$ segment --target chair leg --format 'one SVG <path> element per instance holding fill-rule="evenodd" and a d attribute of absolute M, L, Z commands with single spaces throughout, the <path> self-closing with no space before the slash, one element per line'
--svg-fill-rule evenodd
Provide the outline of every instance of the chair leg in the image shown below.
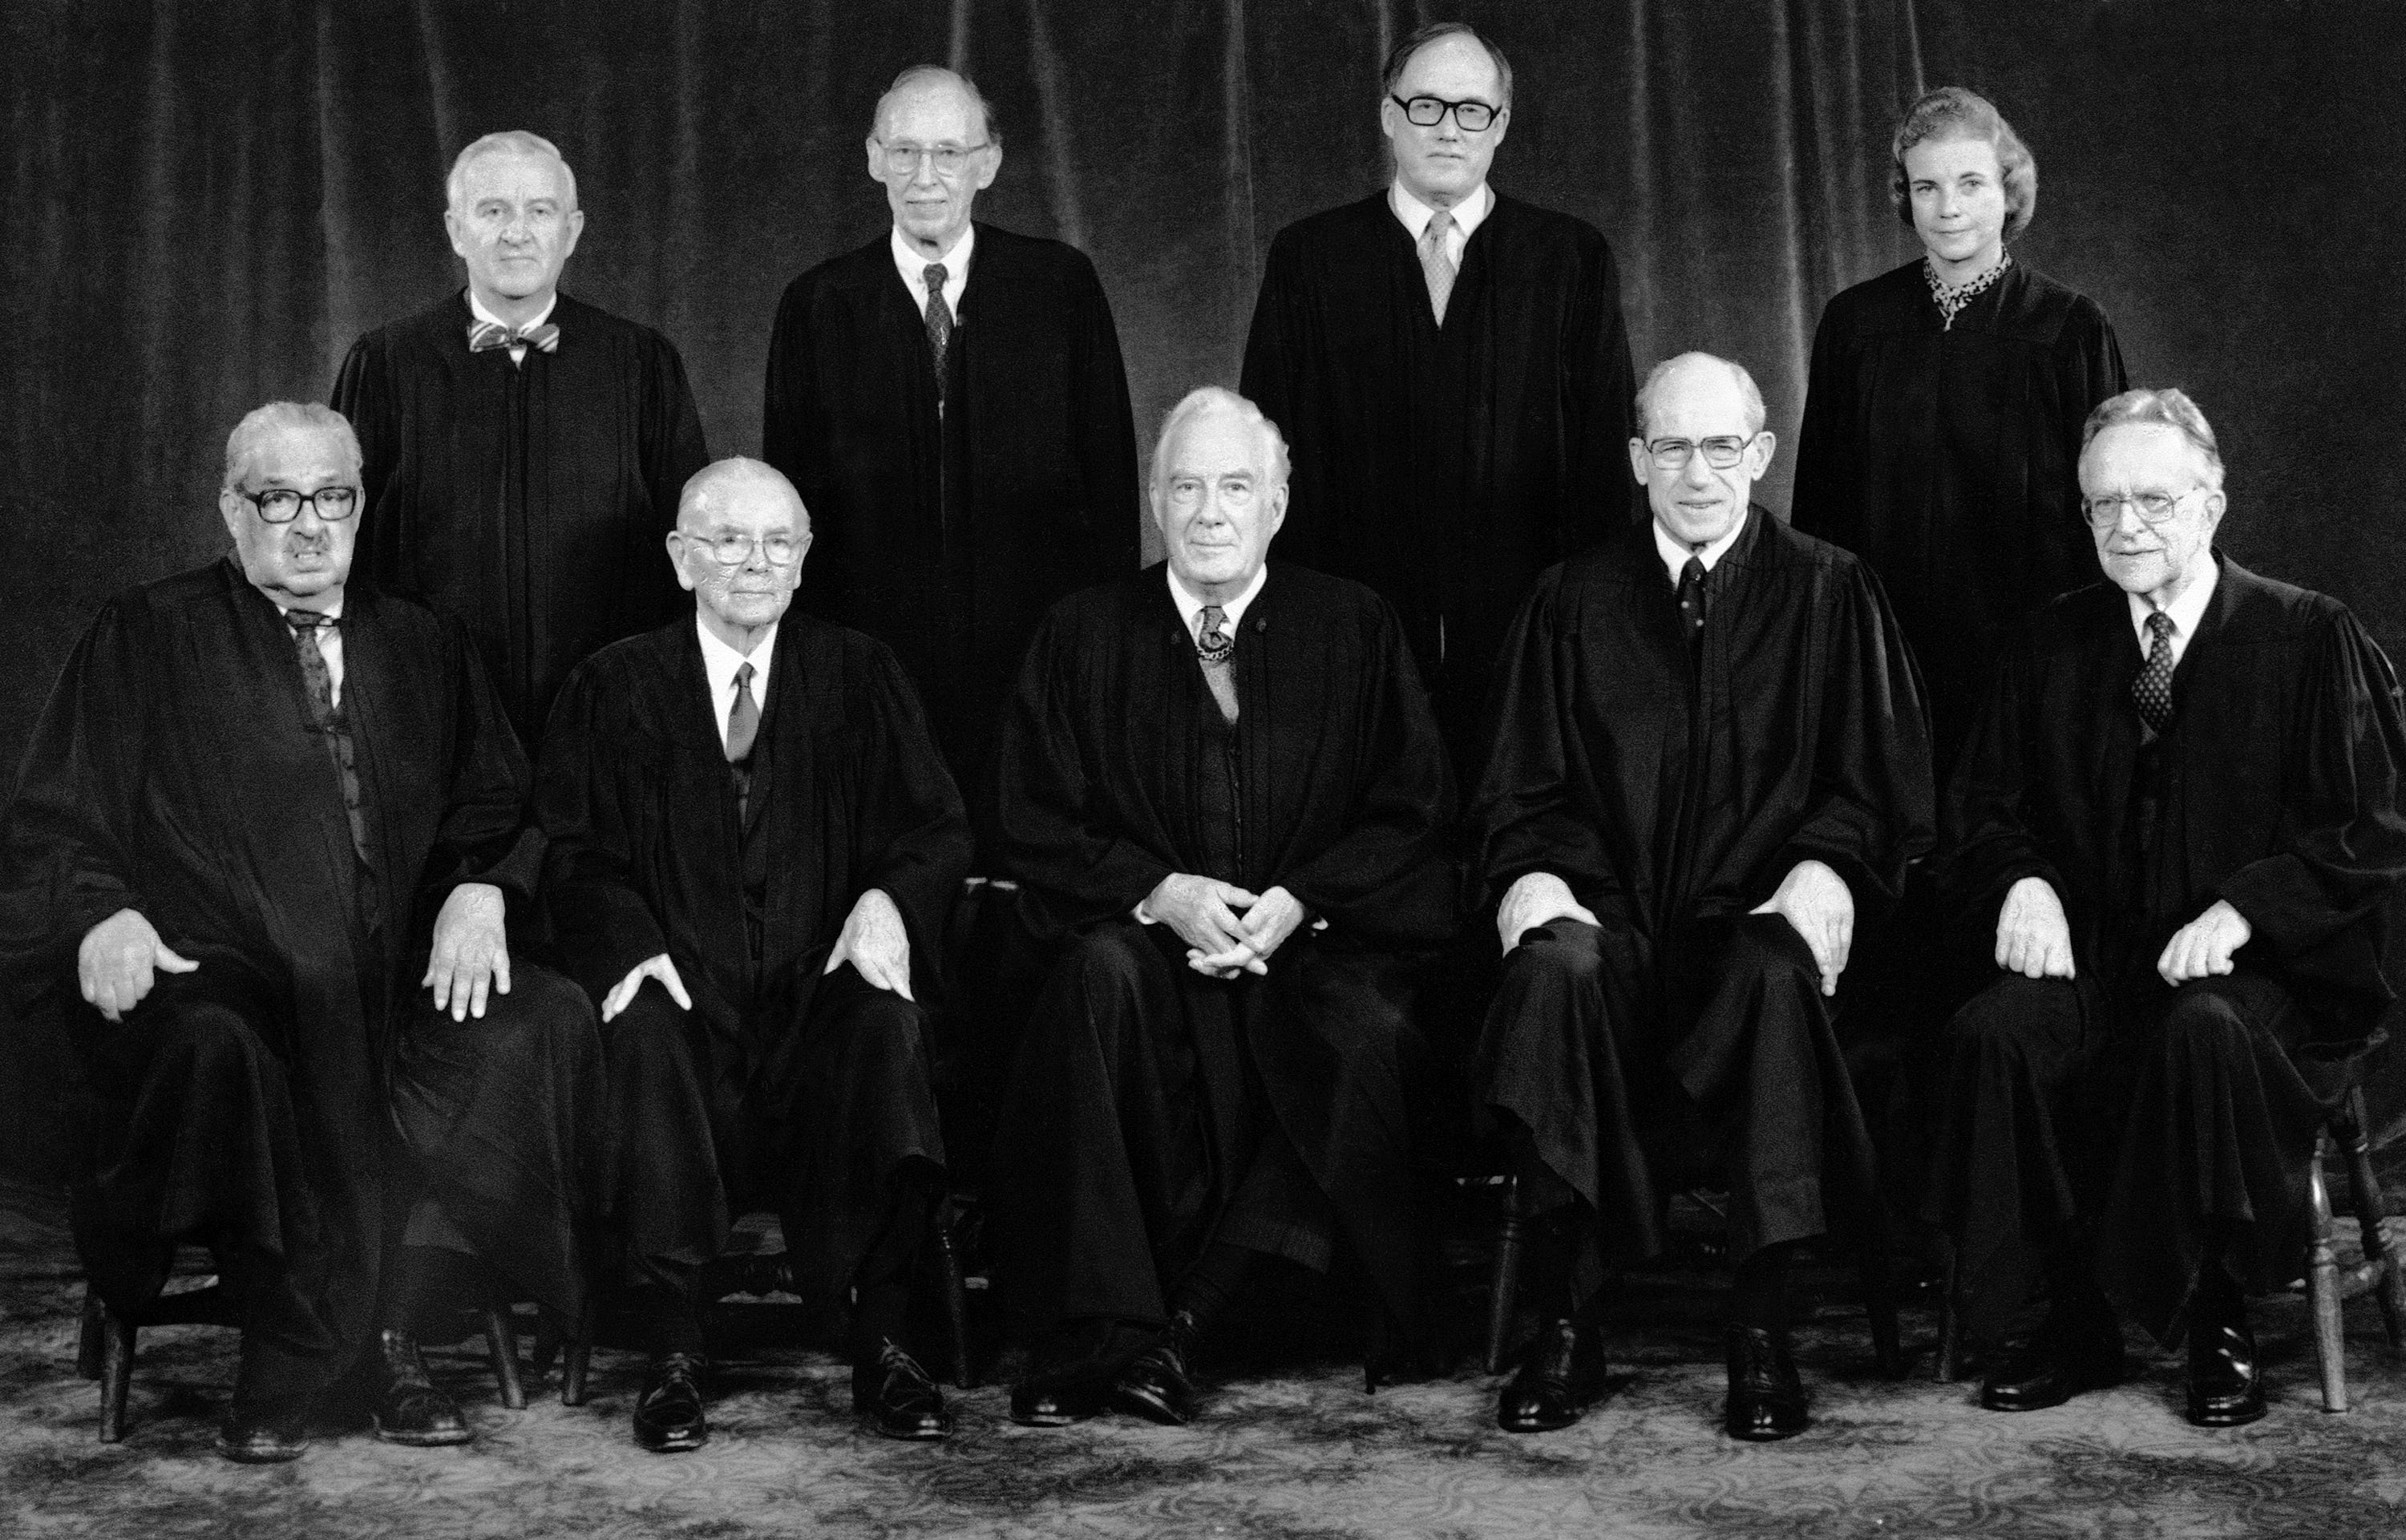
<path fill-rule="evenodd" d="M 943 1295 L 955 1386 L 966 1392 L 975 1385 L 965 1279 L 956 1238 L 947 1219 L 948 1203 L 938 1207 L 932 1236 Z"/>
<path fill-rule="evenodd" d="M 574 1323 L 568 1344 L 562 1369 L 560 1398 L 563 1406 L 580 1406 L 587 1401 L 587 1386 L 596 1325 L 600 1312 L 599 1300 L 588 1300 L 586 1309 Z"/>
<path fill-rule="evenodd" d="M 102 1378 L 103 1366 L 104 1310 L 98 1295 L 88 1282 L 79 1318 L 78 1373 L 79 1377 L 89 1381 Z"/>
<path fill-rule="evenodd" d="M 2337 1413 L 2348 1410 L 2344 1373 L 2342 1298 L 2332 1236 L 2333 1220 L 2322 1163 L 2330 1142 L 2328 1131 L 2318 1135 L 2309 1177 L 2313 1226 L 2307 1281 L 2324 1411 Z"/>
<path fill-rule="evenodd" d="M 2342 1117 L 2334 1122 L 2346 1151 L 2355 1212 L 2359 1223 L 2365 1263 L 2380 1266 L 2376 1291 L 2383 1314 L 2388 1345 L 2393 1352 L 2406 1350 L 2406 1251 L 2385 1225 L 2386 1203 L 2372 1164 L 2365 1125 L 2366 1116 L 2361 1087 L 2351 1090 Z"/>
<path fill-rule="evenodd" d="M 1487 1374 L 1501 1372 L 1517 1307 L 1520 1279 L 1531 1222 L 1521 1208 L 1517 1180 L 1507 1179 L 1506 1186 L 1506 1212 L 1499 1230 L 1492 1274 L 1484 1363 Z"/>
<path fill-rule="evenodd" d="M 1934 1377 L 1941 1382 L 1953 1383 L 1962 1378 L 1960 1251 L 1951 1239 L 1947 1242 L 1941 1305 L 1940 1340 Z"/>
<path fill-rule="evenodd" d="M 136 1327 L 103 1307 L 102 1324 L 102 1397 L 99 1439 L 106 1444 L 122 1441 L 135 1345 Z"/>
<path fill-rule="evenodd" d="M 522 1410 L 526 1404 L 517 1353 L 517 1343 L 514 1317 L 509 1307 L 502 1304 L 488 1304 L 483 1311 L 488 1353 L 502 1403 L 508 1409 Z"/>
<path fill-rule="evenodd" d="M 1884 1227 L 1874 1234 L 1861 1250 L 1860 1264 L 1867 1315 L 1874 1344 L 1876 1368 L 1882 1377 L 1892 1381 L 1906 1378 L 1906 1364 L 1902 1348 L 1893 1273 Z"/>

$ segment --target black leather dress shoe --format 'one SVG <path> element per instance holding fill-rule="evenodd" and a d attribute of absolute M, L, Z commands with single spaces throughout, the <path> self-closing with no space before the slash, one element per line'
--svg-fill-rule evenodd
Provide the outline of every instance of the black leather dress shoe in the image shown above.
<path fill-rule="evenodd" d="M 1795 1436 L 1810 1426 L 1805 1397 L 1787 1340 L 1765 1329 L 1732 1321 L 1726 1330 L 1728 1388 L 1723 1428 L 1731 1437 L 1750 1441 L 1771 1441 Z"/>
<path fill-rule="evenodd" d="M 2211 1428 L 2242 1426 L 2264 1418 L 2268 1410 L 2254 1338 L 2242 1312 L 2235 1321 L 2192 1321 L 2188 1334 L 2188 1360 L 2186 1415 L 2193 1425 Z"/>
<path fill-rule="evenodd" d="M 1013 1388 L 1009 1400 L 1009 1416 L 1013 1422 L 1027 1426 L 1043 1427 L 1065 1426 L 1098 1414 L 1109 1405 L 1112 1387 L 1109 1382 L 1092 1378 L 1053 1380 L 1033 1378 Z"/>
<path fill-rule="evenodd" d="M 2069 1324 L 2050 1318 L 2026 1345 L 2015 1350 L 1983 1378 L 1978 1403 L 1986 1409 L 2008 1412 L 2039 1410 L 2061 1405 L 2076 1394 L 2120 1384 L 2127 1375 L 2118 1325 L 2109 1318 Z"/>
<path fill-rule="evenodd" d="M 1576 1423 L 1591 1405 L 1604 1394 L 1607 1371 L 1598 1328 L 1562 1318 L 1545 1324 L 1499 1397 L 1496 1420 L 1499 1427 L 1513 1434 L 1555 1431 Z"/>
<path fill-rule="evenodd" d="M 883 1341 L 875 1360 L 856 1364 L 854 1374 L 854 1408 L 877 1433 L 891 1438 L 916 1441 L 939 1440 L 948 1435 L 955 1426 L 938 1388 L 915 1359 L 890 1340 Z"/>
<path fill-rule="evenodd" d="M 275 1463 L 295 1460 L 309 1448 L 305 1419 L 291 1415 L 258 1417 L 236 1411 L 229 1413 L 215 1440 L 216 1451 L 230 1461 L 244 1463 Z"/>
<path fill-rule="evenodd" d="M 465 1444 L 474 1437 L 454 1398 L 432 1382 L 417 1341 L 407 1333 L 387 1329 L 377 1333 L 369 1408 L 375 1434 L 380 1440 L 411 1447 L 438 1447 Z"/>
<path fill-rule="evenodd" d="M 656 1353 L 650 1361 L 633 1412 L 633 1430 L 638 1446 L 653 1452 L 682 1452 L 699 1448 L 707 1442 L 709 1433 L 700 1384 L 706 1363 L 699 1355 L 684 1352 Z"/>
<path fill-rule="evenodd" d="M 1196 1396 L 1186 1367 L 1198 1334 L 1195 1317 L 1183 1310 L 1174 1313 L 1162 1338 L 1138 1354 L 1119 1375 L 1112 1390 L 1112 1402 L 1124 1411 L 1169 1425 L 1183 1425 L 1195 1418 Z"/>

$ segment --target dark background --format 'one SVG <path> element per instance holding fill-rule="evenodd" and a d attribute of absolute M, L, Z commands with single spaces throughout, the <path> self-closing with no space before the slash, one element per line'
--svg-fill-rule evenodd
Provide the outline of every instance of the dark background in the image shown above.
<path fill-rule="evenodd" d="M 212 497 L 225 434 L 243 411 L 272 397 L 322 398 L 351 339 L 460 282 L 438 219 L 448 159 L 477 134 L 522 126 L 554 138 L 577 172 L 587 224 L 565 287 L 664 331 L 684 352 L 715 453 L 757 452 L 766 333 L 781 288 L 805 266 L 881 233 L 888 218 L 860 148 L 876 96 L 905 64 L 947 61 L 972 74 L 998 106 L 1007 154 L 980 216 L 1078 244 L 1095 258 L 1115 307 L 1145 437 L 1171 401 L 1206 380 L 1234 385 L 1262 251 L 1281 224 L 1384 182 L 1376 72 L 1391 42 L 1425 20 L 1456 14 L 1492 32 L 1516 64 L 1515 108 L 1496 185 L 1598 224 L 1621 253 L 1638 367 L 1691 346 L 1735 356 L 1757 373 L 1783 446 L 1763 499 L 1783 510 L 1811 327 L 1833 292 L 1918 254 L 1887 204 L 1887 140 L 1899 111 L 1926 86 L 1963 82 L 1995 99 L 2038 158 L 2042 197 L 2018 257 L 2099 299 L 2117 327 L 2133 382 L 2187 387 L 2216 423 L 2230 469 L 2225 545 L 2250 566 L 2341 595 L 2406 657 L 2399 498 L 2406 409 L 2392 371 L 2406 330 L 2398 267 L 2406 151 L 2406 10 L 2388 0 L 1487 0 L 1437 8 L 1394 0 L 1013 0 L 669 4 L 649 0 L 354 0 L 347 5 L 0 0 L 7 124 L 0 157 L 0 763 L 12 767 L 59 663 L 107 592 L 208 559 L 225 545 Z M 45 1121 L 59 1049 L 0 1018 L 0 1177 L 52 1180 L 60 1144 Z"/>

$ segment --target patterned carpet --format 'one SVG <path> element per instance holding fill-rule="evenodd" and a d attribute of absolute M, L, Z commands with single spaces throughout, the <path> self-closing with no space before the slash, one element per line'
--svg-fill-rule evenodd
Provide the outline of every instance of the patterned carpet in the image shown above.
<path fill-rule="evenodd" d="M 479 1437 L 467 1450 L 408 1450 L 333 1429 L 292 1466 L 236 1468 L 208 1448 L 233 1368 L 232 1333 L 175 1327 L 144 1334 L 125 1442 L 96 1442 L 97 1389 L 73 1373 L 78 1283 L 62 1257 L 20 1246 L 0 1284 L 0 1535 L 46 1537 L 502 1536 L 656 1537 L 877 1536 L 1271 1537 L 1606 1535 L 2360 1536 L 2406 1533 L 2406 1367 L 2388 1358 L 2371 1301 L 2349 1307 L 2350 1416 L 2319 1412 L 2302 1303 L 2278 1299 L 2257 1308 L 2276 1406 L 2256 1427 L 2208 1434 L 2181 1421 L 2177 1361 L 2149 1356 L 2137 1381 L 2048 1412 L 2003 1418 L 1971 1406 L 1972 1388 L 1930 1379 L 1931 1314 L 1908 1312 L 1907 1343 L 1922 1349 L 1913 1380 L 1892 1385 L 1874 1377 L 1861 1313 L 1827 1303 L 1798 1334 L 1818 1424 L 1787 1445 L 1741 1446 L 1717 1431 L 1720 1387 L 1713 1275 L 1652 1277 L 1632 1293 L 1612 1339 L 1617 1392 L 1574 1430 L 1517 1438 L 1492 1428 L 1493 1382 L 1472 1370 L 1366 1396 L 1350 1362 L 1313 1358 L 1324 1324 L 1288 1319 L 1213 1349 L 1204 1415 L 1193 1428 L 1164 1429 L 1114 1417 L 1051 1433 L 1012 1426 L 998 1384 L 955 1398 L 959 1433 L 936 1449 L 894 1445 L 854 1427 L 842 1367 L 812 1351 L 754 1351 L 720 1367 L 711 1445 L 693 1456 L 645 1457 L 625 1434 L 640 1361 L 626 1353 L 597 1353 L 593 1400 L 577 1409 L 541 1394 L 521 1413 L 501 1408 L 473 1341 L 435 1356 L 436 1374 L 460 1392 Z"/>

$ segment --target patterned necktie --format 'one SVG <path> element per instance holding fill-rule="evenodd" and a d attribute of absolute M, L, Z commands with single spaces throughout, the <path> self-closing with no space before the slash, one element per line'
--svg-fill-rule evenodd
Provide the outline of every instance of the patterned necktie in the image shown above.
<path fill-rule="evenodd" d="M 472 323 L 468 330 L 468 345 L 473 354 L 492 349 L 524 346 L 546 353 L 557 352 L 560 332 L 558 325 L 548 322 L 515 330 L 502 323 L 479 320 Z"/>
<path fill-rule="evenodd" d="M 1448 252 L 1448 235 L 1455 224 L 1449 210 L 1438 210 L 1430 218 L 1420 243 L 1419 253 L 1436 321 L 1442 326 L 1456 275 L 1456 268 Z"/>
<path fill-rule="evenodd" d="M 757 733 L 759 715 L 757 706 L 750 686 L 755 674 L 754 665 L 744 661 L 734 673 L 736 693 L 728 716 L 725 754 L 730 764 L 749 760 Z"/>
<path fill-rule="evenodd" d="M 944 389 L 946 356 L 955 320 L 942 294 L 949 275 L 943 262 L 928 263 L 922 274 L 927 295 L 924 318 L 940 399 Z"/>
<path fill-rule="evenodd" d="M 1202 613 L 1196 649 L 1205 678 L 1224 720 L 1232 725 L 1238 717 L 1238 699 L 1230 663 L 1234 641 L 1225 629 L 1226 616 L 1221 605 L 1206 605 Z"/>
<path fill-rule="evenodd" d="M 1677 585 L 1677 599 L 1686 636 L 1691 646 L 1700 641 L 1705 624 L 1705 582 L 1706 574 L 1700 558 L 1691 556 L 1683 567 Z"/>
<path fill-rule="evenodd" d="M 2173 623 L 2169 615 L 2160 611 L 2152 611 L 2145 619 L 2153 638 L 2146 659 L 2131 685 L 2134 702 L 2151 734 L 2161 734 L 2172 717 L 2172 704 L 2171 688 L 2174 667 L 2172 644 Z"/>
<path fill-rule="evenodd" d="M 285 620 L 294 638 L 313 726 L 321 734 L 339 778 L 347 816 L 356 853 L 363 863 L 369 860 L 370 848 L 352 738 L 334 702 L 332 674 L 320 647 L 318 632 L 338 623 L 324 614 L 296 609 L 285 613 Z"/>

